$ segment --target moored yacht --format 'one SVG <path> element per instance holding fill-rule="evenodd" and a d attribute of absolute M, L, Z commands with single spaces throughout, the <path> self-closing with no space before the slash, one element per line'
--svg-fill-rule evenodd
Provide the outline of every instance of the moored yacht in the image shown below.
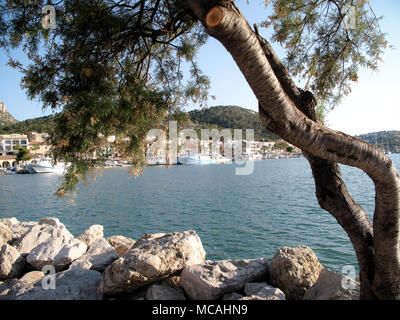
<path fill-rule="evenodd" d="M 51 158 L 42 158 L 39 160 L 31 163 L 28 167 L 36 173 L 64 173 L 67 168 L 70 165 L 62 161 L 57 161 L 57 163 L 53 165 L 52 160 Z"/>
<path fill-rule="evenodd" d="M 191 154 L 193 155 L 182 155 L 178 157 L 178 163 L 186 165 L 195 165 L 212 164 L 216 163 L 216 159 L 214 159 L 207 155 Z"/>

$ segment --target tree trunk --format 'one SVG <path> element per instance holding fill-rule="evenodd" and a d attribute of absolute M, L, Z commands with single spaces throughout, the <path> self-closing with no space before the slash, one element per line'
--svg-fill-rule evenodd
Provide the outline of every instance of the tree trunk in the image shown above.
<path fill-rule="evenodd" d="M 381 152 L 369 144 L 343 133 L 334 131 L 315 122 L 311 114 L 307 115 L 301 111 L 306 107 L 307 103 L 302 105 L 301 101 L 290 96 L 282 76 L 277 76 L 266 53 L 257 36 L 231 1 L 218 1 L 193 0 L 186 2 L 206 28 L 209 34 L 221 42 L 230 53 L 248 82 L 260 104 L 260 116 L 267 128 L 287 141 L 303 150 L 312 167 L 317 189 L 317 196 L 321 206 L 331 212 L 349 235 L 355 249 L 359 261 L 364 294 L 366 298 L 400 299 L 399 227 L 400 199 L 400 180 L 392 161 Z M 376 198 L 373 225 L 373 238 L 370 224 L 364 211 L 350 196 L 340 177 L 336 162 L 360 168 L 372 179 L 375 185 Z"/>
<path fill-rule="evenodd" d="M 373 240 L 372 226 L 367 215 L 363 209 L 350 195 L 343 180 L 342 182 L 339 166 L 335 163 L 316 157 L 309 153 L 303 151 L 304 155 L 310 164 L 312 171 L 316 187 L 316 196 L 321 207 L 329 212 L 338 222 L 348 235 L 353 245 L 357 257 L 360 270 L 360 298 L 364 300 L 369 300 L 376 299 L 372 286 L 374 271 L 374 263 Z M 317 121 L 315 113 L 316 100 L 310 92 L 306 92 L 299 90 L 290 76 L 288 71 L 277 56 L 268 42 L 259 35 L 256 26 L 255 28 L 260 43 L 264 50 L 267 58 L 284 91 L 295 104 L 298 109 L 311 120 Z"/>

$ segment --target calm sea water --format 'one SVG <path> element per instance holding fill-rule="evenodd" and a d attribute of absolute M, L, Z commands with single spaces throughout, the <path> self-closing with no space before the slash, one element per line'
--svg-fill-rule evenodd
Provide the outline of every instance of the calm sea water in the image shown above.
<path fill-rule="evenodd" d="M 283 246 L 308 245 L 315 251 L 324 266 L 340 272 L 344 265 L 356 265 L 356 258 L 347 236 L 332 216 L 320 208 L 316 200 L 314 183 L 309 165 L 304 158 L 256 161 L 253 174 L 246 176 L 235 176 L 235 164 L 225 164 L 198 166 L 147 167 L 139 178 L 129 177 L 127 168 L 104 169 L 102 175 L 80 187 L 74 202 L 58 198 L 54 194 L 62 176 L 51 174 L 0 176 L 0 218 L 16 216 L 20 221 L 36 221 L 45 216 L 58 217 L 74 235 L 94 224 L 103 224 L 105 229 L 105 236 L 122 235 L 137 239 L 145 233 L 168 232 L 195 230 L 199 235 L 207 253 L 207 260 L 272 257 L 277 249 Z M 358 169 L 342 167 L 343 177 L 351 193 L 372 218 L 374 205 L 374 187 L 368 177 Z M 391 155 L 396 167 L 400 168 L 400 155 Z"/>

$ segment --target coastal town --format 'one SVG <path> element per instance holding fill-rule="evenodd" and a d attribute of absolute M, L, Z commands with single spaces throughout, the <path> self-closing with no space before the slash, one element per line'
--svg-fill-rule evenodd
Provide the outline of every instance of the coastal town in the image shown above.
<path fill-rule="evenodd" d="M 160 143 L 155 139 L 151 137 L 145 141 L 146 149 L 146 165 L 202 164 L 225 163 L 241 160 L 260 160 L 299 157 L 301 156 L 300 151 L 282 141 L 267 142 L 263 141 L 250 141 L 244 140 L 240 141 L 236 140 L 210 142 L 210 150 L 218 150 L 210 153 L 206 154 L 197 151 L 203 150 L 204 142 L 199 139 L 186 139 L 183 137 L 178 138 L 178 147 L 180 152 L 176 158 L 172 158 L 166 147 L 171 141 Z M 0 171 L 3 173 L 21 173 L 34 172 L 31 170 L 26 170 L 34 164 L 41 161 L 49 161 L 51 146 L 48 141 L 49 135 L 45 133 L 30 132 L 27 134 L 21 134 L 17 133 L 0 135 Z M 129 165 L 129 161 L 120 155 L 115 146 L 115 136 L 111 136 L 107 138 L 108 143 L 104 145 L 103 150 L 108 159 L 104 165 L 108 167 Z M 228 157 L 222 156 L 224 149 L 236 150 L 242 142 L 245 146 L 239 158 L 234 156 L 234 152 Z M 26 160 L 21 163 L 17 160 L 17 154 L 21 148 L 26 149 L 29 153 L 29 160 Z M 216 147 L 211 145 L 215 143 Z M 157 144 L 156 148 L 153 144 Z"/>

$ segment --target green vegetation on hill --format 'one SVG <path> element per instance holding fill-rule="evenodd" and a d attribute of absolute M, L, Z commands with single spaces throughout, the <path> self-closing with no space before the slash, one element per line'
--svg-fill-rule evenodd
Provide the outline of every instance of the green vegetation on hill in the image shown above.
<path fill-rule="evenodd" d="M 0 134 L 5 134 L 18 133 L 25 134 L 29 132 L 44 132 L 49 133 L 53 131 L 55 127 L 55 115 L 46 116 L 18 122 L 13 124 L 0 127 Z"/>
<path fill-rule="evenodd" d="M 357 138 L 361 139 L 371 144 L 376 146 L 380 149 L 387 151 L 396 152 L 400 152 L 400 131 L 379 131 L 381 132 L 377 132 L 364 134 L 357 136 Z"/>
<path fill-rule="evenodd" d="M 277 140 L 280 138 L 267 131 L 261 121 L 257 112 L 237 106 L 216 106 L 200 110 L 194 110 L 189 112 L 190 120 L 193 122 L 198 124 L 204 128 L 213 127 L 233 129 L 254 129 L 254 138 L 259 141 L 261 140 L 270 141 Z"/>

